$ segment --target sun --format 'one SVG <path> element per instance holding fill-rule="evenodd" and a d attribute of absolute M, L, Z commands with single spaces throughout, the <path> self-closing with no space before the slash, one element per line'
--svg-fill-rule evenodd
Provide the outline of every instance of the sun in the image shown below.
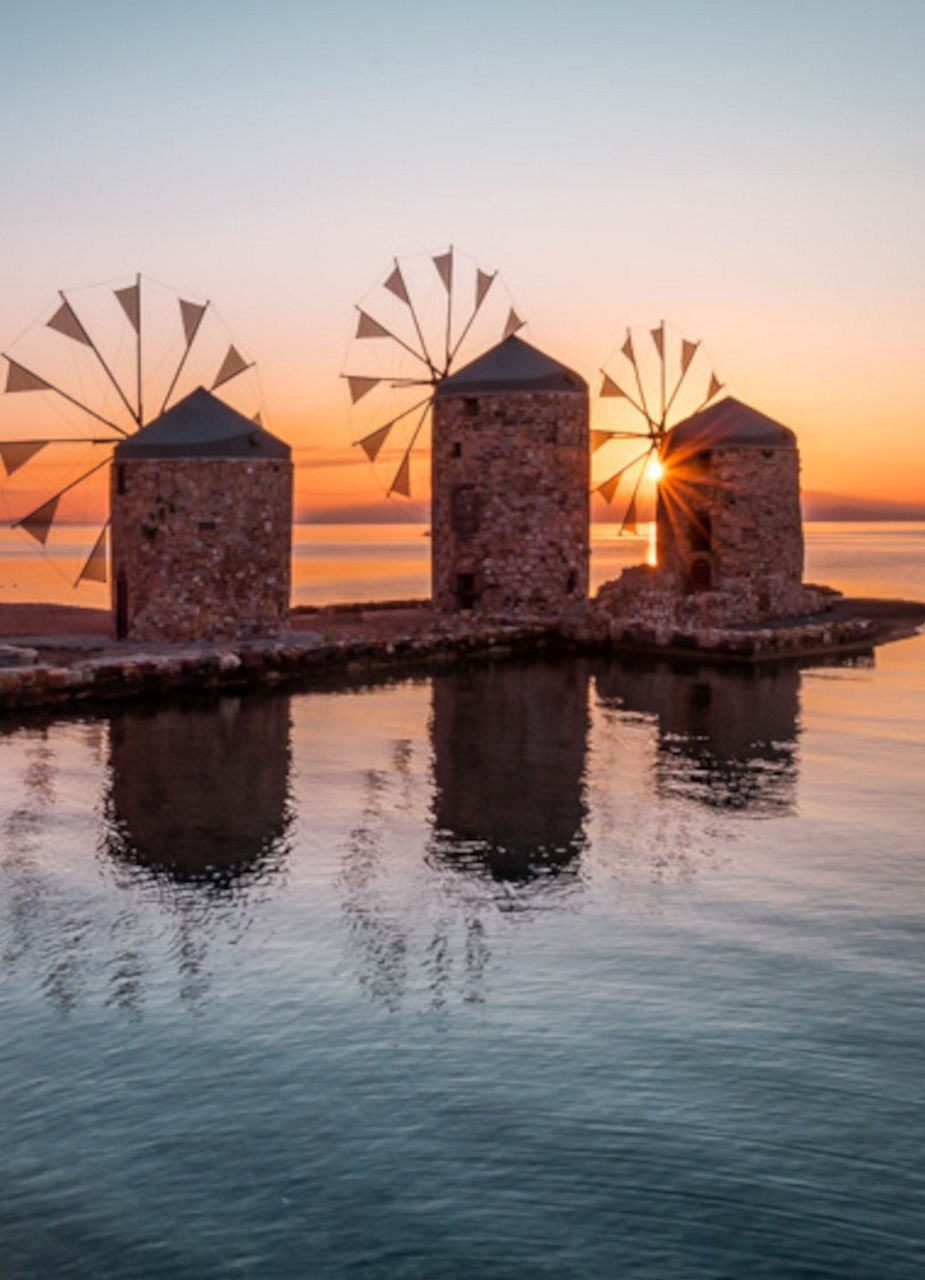
<path fill-rule="evenodd" d="M 658 482 L 663 476 L 665 469 L 663 464 L 657 457 L 653 456 L 647 464 L 645 473 L 648 479 L 653 482 Z"/>

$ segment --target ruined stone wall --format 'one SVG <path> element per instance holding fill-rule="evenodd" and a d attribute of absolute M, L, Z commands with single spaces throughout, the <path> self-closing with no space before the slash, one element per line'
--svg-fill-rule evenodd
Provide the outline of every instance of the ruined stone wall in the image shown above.
<path fill-rule="evenodd" d="M 737 600 L 737 621 L 785 615 L 800 607 L 804 553 L 799 491 L 799 458 L 796 448 L 731 446 L 696 455 L 670 468 L 658 514 L 658 563 L 665 576 L 673 578 L 680 593 L 716 593 Z"/>
<path fill-rule="evenodd" d="M 463 397 L 437 397 L 434 407 L 432 466 L 432 590 L 435 604 L 446 612 L 470 606 L 488 614 L 553 613 L 587 597 L 589 540 L 589 459 L 587 392 L 507 391 Z"/>
<path fill-rule="evenodd" d="M 287 623 L 290 597 L 292 502 L 292 463 L 283 459 L 187 458 L 179 459 L 135 459 L 113 464 L 111 479 L 111 513 L 113 609 L 127 624 L 125 638 L 142 641 L 216 640 L 275 634 Z"/>

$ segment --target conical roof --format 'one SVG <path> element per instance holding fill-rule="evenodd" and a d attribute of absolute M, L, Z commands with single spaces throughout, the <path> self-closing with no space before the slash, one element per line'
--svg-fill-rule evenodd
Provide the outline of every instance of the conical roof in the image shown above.
<path fill-rule="evenodd" d="M 291 447 L 202 388 L 199 387 L 159 417 L 116 446 L 113 457 L 118 461 L 134 458 L 220 457 L 225 458 L 275 458 L 288 459 L 291 455 Z"/>
<path fill-rule="evenodd" d="M 687 450 L 729 447 L 750 447 L 763 448 L 796 447 L 796 436 L 792 430 L 732 397 L 727 397 L 677 424 L 666 436 L 665 454 L 682 447 Z"/>
<path fill-rule="evenodd" d="M 439 397 L 510 391 L 559 391 L 587 393 L 587 384 L 579 375 L 516 336 L 512 335 L 438 384 L 435 395 Z"/>

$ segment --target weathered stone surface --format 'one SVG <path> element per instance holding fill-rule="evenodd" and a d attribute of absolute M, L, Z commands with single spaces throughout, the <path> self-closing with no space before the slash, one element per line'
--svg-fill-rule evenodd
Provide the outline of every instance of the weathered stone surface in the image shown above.
<path fill-rule="evenodd" d="M 288 620 L 290 588 L 292 465 L 287 459 L 206 458 L 130 459 L 113 467 L 111 492 L 113 608 L 126 622 L 125 638 L 147 642 L 234 639 L 278 633 Z"/>
<path fill-rule="evenodd" d="M 434 404 L 432 528 L 433 601 L 438 608 L 451 612 L 470 604 L 480 612 L 499 615 L 527 612 L 540 616 L 554 615 L 587 595 L 589 548 L 589 455 L 587 391 L 507 391 L 474 395 L 438 397 Z"/>

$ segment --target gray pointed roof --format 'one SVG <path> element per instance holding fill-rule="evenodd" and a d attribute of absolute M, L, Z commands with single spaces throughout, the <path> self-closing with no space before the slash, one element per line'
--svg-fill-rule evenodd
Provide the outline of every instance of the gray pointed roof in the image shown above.
<path fill-rule="evenodd" d="M 116 446 L 114 456 L 116 461 L 134 458 L 218 457 L 223 458 L 275 458 L 288 459 L 291 455 L 290 446 L 236 411 L 203 388 L 199 387 L 159 417 Z"/>
<path fill-rule="evenodd" d="M 545 390 L 587 393 L 587 384 L 579 375 L 516 336 L 511 335 L 496 346 L 438 384 L 435 395 L 439 397 L 508 391 L 540 391 Z"/>
<path fill-rule="evenodd" d="M 667 435 L 665 453 L 683 446 L 687 449 L 693 448 L 752 447 L 760 448 L 785 447 L 796 448 L 796 436 L 792 430 L 732 397 L 726 397 L 677 424 Z"/>

